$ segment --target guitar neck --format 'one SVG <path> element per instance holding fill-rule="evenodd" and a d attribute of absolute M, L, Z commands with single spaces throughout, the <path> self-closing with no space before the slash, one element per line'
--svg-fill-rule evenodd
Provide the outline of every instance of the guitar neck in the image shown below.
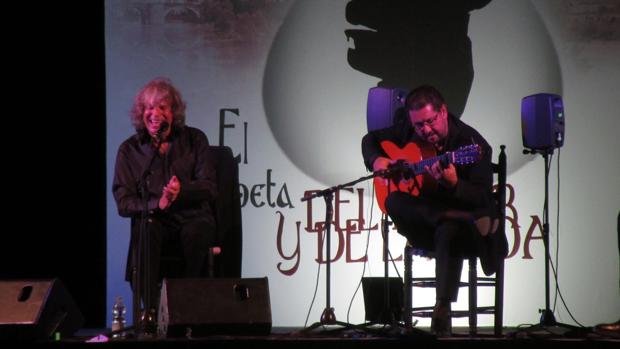
<path fill-rule="evenodd" d="M 413 173 L 415 175 L 426 173 L 425 166 L 431 167 L 436 161 L 442 161 L 445 163 L 449 164 L 453 162 L 452 152 L 448 152 L 438 156 L 427 158 L 415 163 L 408 163 L 407 166 Z"/>

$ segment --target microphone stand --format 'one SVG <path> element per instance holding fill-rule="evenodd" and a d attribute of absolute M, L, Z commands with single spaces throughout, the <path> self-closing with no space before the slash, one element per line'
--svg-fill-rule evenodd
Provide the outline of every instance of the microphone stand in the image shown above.
<path fill-rule="evenodd" d="M 332 203 L 333 193 L 346 187 L 350 187 L 358 183 L 378 176 L 382 176 L 387 178 L 391 178 L 402 171 L 402 162 L 398 165 L 392 166 L 385 170 L 376 171 L 369 175 L 347 183 L 337 185 L 314 193 L 301 198 L 302 203 L 303 202 L 319 197 L 323 197 L 326 204 L 325 219 L 326 241 L 326 306 L 323 311 L 319 321 L 314 323 L 302 331 L 307 333 L 318 327 L 328 325 L 339 325 L 345 328 L 350 328 L 355 327 L 350 324 L 336 320 L 334 309 L 331 305 L 330 299 L 331 277 L 330 233 L 331 229 L 331 218 L 333 214 L 333 205 Z M 389 289 L 389 283 L 386 287 Z M 389 302 L 389 295 L 387 299 Z M 387 272 L 387 263 L 386 270 Z"/>
<path fill-rule="evenodd" d="M 389 264 L 390 260 L 389 247 L 389 225 L 393 224 L 389 220 L 388 213 L 384 213 L 382 217 L 382 230 L 383 244 L 384 266 L 384 301 L 382 313 L 380 319 L 380 323 L 387 324 L 391 327 L 392 332 L 399 328 L 397 319 L 395 314 L 391 307 L 391 299 L 389 276 Z M 413 188 L 420 189 L 420 186 L 415 175 L 410 170 L 405 168 L 404 162 L 398 160 L 402 162 L 397 162 L 393 170 L 394 172 L 388 178 L 388 193 L 391 192 L 392 179 L 396 183 L 401 175 L 404 179 L 413 178 Z M 405 330 L 413 331 L 408 326 Z"/>
<path fill-rule="evenodd" d="M 139 335 L 153 335 L 155 323 L 154 315 L 151 311 L 152 305 L 150 284 L 152 278 L 150 266 L 151 260 L 147 226 L 149 211 L 148 206 L 149 198 L 148 181 L 153 163 L 159 152 L 159 147 L 154 147 L 153 153 L 150 158 L 141 176 L 139 186 L 141 193 L 142 203 L 142 207 L 138 238 L 138 251 L 137 266 L 134 270 L 134 292 L 133 297 L 134 325 Z M 140 299 L 142 296 L 143 309 L 140 308 Z"/>
<path fill-rule="evenodd" d="M 387 213 L 382 214 L 382 231 L 383 245 L 384 267 L 384 285 L 383 308 L 380 314 L 378 322 L 371 322 L 364 325 L 369 331 L 369 326 L 381 324 L 385 325 L 378 332 L 390 335 L 407 335 L 412 336 L 427 337 L 431 335 L 423 331 L 410 326 L 400 326 L 395 314 L 391 307 L 391 291 L 389 273 L 389 264 L 390 260 L 389 247 L 389 226 L 393 223 L 389 221 Z M 389 167 L 386 173 L 377 174 L 385 177 L 388 181 L 388 193 L 391 192 L 392 181 L 397 182 L 402 178 L 406 179 L 410 178 L 413 179 L 413 188 L 421 189 L 414 172 L 408 169 L 404 160 L 399 160 Z M 410 314 L 401 314 L 401 316 L 410 316 Z"/>

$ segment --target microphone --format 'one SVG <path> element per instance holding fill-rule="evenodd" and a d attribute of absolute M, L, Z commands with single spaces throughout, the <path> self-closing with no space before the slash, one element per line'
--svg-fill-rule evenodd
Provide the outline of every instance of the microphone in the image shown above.
<path fill-rule="evenodd" d="M 169 123 L 165 121 L 163 121 L 160 125 L 160 126 L 156 134 L 158 138 L 161 138 L 161 135 L 168 129 L 169 125 Z"/>
<path fill-rule="evenodd" d="M 163 133 L 168 129 L 169 125 L 170 124 L 166 121 L 162 121 L 160 125 L 153 138 L 154 142 L 154 147 L 159 148 L 163 140 L 162 137 Z"/>

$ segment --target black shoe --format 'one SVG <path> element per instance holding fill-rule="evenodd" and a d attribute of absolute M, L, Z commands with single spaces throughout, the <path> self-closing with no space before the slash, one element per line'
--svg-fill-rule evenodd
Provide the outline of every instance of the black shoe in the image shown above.
<path fill-rule="evenodd" d="M 140 319 L 139 329 L 138 331 L 139 333 L 138 338 L 153 338 L 157 333 L 157 316 L 155 308 L 151 308 L 150 311 L 143 310 Z"/>
<path fill-rule="evenodd" d="M 452 335 L 451 328 L 451 314 L 450 303 L 446 303 L 438 301 L 433 311 L 431 322 L 431 332 L 439 337 L 447 337 Z"/>

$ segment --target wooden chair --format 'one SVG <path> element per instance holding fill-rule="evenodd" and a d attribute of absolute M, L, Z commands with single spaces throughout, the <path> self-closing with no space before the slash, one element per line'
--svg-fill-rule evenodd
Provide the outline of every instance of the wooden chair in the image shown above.
<path fill-rule="evenodd" d="M 474 247 L 465 252 L 464 258 L 468 261 L 468 281 L 461 281 L 459 287 L 468 287 L 468 310 L 451 310 L 451 317 L 469 317 L 469 332 L 471 336 L 477 334 L 477 315 L 482 314 L 492 314 L 494 318 L 494 336 L 502 336 L 503 318 L 504 265 L 504 256 L 498 256 L 496 273 L 490 277 L 478 277 L 477 262 L 478 257 L 474 252 Z M 407 243 L 404 252 L 404 298 L 404 322 L 407 327 L 412 327 L 412 317 L 431 317 L 434 306 L 412 307 L 413 288 L 421 287 L 435 287 L 436 283 L 435 277 L 413 277 L 412 255 L 432 256 L 432 251 L 428 251 L 417 248 Z M 494 191 L 494 197 L 497 203 L 497 210 L 498 223 L 496 233 L 496 238 L 505 238 L 506 163 L 505 145 L 502 145 L 498 159 L 498 163 L 493 163 L 493 170 L 497 178 L 497 184 Z M 477 287 L 494 287 L 494 304 L 490 306 L 478 306 Z M 470 228 L 475 229 L 473 222 Z"/>

